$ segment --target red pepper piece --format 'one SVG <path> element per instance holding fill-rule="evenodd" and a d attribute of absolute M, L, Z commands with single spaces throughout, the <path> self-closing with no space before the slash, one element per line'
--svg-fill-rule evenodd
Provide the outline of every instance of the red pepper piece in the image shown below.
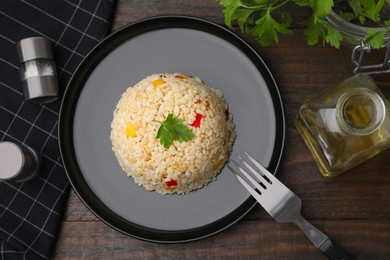
<path fill-rule="evenodd" d="M 205 107 L 207 111 L 210 107 L 210 104 L 207 100 L 205 103 Z M 199 100 L 196 101 L 195 104 L 202 104 L 203 102 L 203 101 L 199 99 Z"/>
<path fill-rule="evenodd" d="M 186 79 L 187 78 L 191 78 L 191 76 L 182 74 L 178 74 L 180 75 L 176 75 L 175 78 Z"/>
<path fill-rule="evenodd" d="M 170 180 L 165 182 L 166 186 L 169 187 L 173 187 L 177 186 L 177 181 L 173 179 Z"/>
<path fill-rule="evenodd" d="M 210 107 L 210 104 L 207 100 L 205 106 L 207 111 Z"/>
<path fill-rule="evenodd" d="M 190 125 L 196 128 L 199 128 L 201 124 L 201 119 L 205 117 L 201 114 L 197 113 L 196 112 L 196 116 L 195 121 Z"/>

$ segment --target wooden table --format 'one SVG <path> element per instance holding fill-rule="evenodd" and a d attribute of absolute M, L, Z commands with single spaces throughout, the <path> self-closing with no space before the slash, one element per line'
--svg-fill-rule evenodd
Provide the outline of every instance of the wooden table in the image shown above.
<path fill-rule="evenodd" d="M 298 109 L 304 100 L 352 75 L 351 49 L 346 47 L 338 49 L 320 45 L 309 48 L 303 35 L 303 29 L 297 25 L 295 35 L 281 38 L 279 44 L 266 48 L 260 47 L 252 36 L 240 35 L 257 50 L 271 70 L 279 86 L 285 106 L 286 123 L 287 127 L 285 148 L 277 176 L 303 200 L 302 215 L 358 259 L 390 259 L 390 151 L 385 152 L 349 172 L 330 180 L 323 178 L 316 167 L 311 155 L 295 129 L 294 120 Z M 242 221 L 215 235 L 195 242 L 180 244 L 159 244 L 141 241 L 124 235 L 107 226 L 88 210 L 72 190 L 70 196 L 53 257 L 57 259 L 193 259 L 201 258 L 220 259 L 326 259 L 294 224 L 280 224 L 271 219 L 260 206 L 256 206 Z M 194 16 L 210 20 L 223 25 L 222 9 L 216 1 L 210 0 L 148 0 L 118 0 L 113 26 L 113 30 L 143 18 L 165 14 L 177 14 Z M 390 98 L 390 74 L 373 77 L 386 96 Z M 382 53 L 372 53 L 373 60 L 381 57 Z"/>

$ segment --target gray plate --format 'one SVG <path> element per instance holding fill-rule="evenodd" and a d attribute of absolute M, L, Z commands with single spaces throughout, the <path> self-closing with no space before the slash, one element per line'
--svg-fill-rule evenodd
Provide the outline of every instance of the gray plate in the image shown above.
<path fill-rule="evenodd" d="M 73 188 L 88 208 L 106 223 L 125 234 L 149 241 L 169 243 L 190 241 L 202 238 L 223 230 L 241 218 L 255 205 L 255 201 L 226 168 L 222 171 L 217 180 L 203 188 L 185 195 L 169 195 L 163 196 L 155 192 L 149 192 L 135 184 L 121 169 L 112 151 L 109 137 L 113 111 L 122 93 L 129 87 L 151 74 L 177 72 L 200 77 L 210 86 L 222 90 L 228 103 L 236 125 L 237 138 L 234 147 L 233 154 L 245 149 L 252 154 L 272 172 L 276 170 L 282 153 L 285 130 L 285 124 L 281 99 L 276 85 L 267 67 L 255 51 L 240 38 L 228 30 L 210 22 L 195 18 L 175 16 L 147 19 L 120 29 L 108 37 L 85 58 L 72 78 L 65 93 L 60 113 L 59 134 L 60 148 L 64 166 Z"/>

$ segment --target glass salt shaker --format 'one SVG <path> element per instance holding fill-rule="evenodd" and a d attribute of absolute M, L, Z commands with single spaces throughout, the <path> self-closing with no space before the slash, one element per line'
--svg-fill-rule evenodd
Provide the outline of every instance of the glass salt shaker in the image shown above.
<path fill-rule="evenodd" d="M 31 103 L 38 104 L 51 102 L 57 99 L 58 95 L 58 86 L 56 68 L 51 43 L 47 38 L 41 37 L 32 37 L 23 39 L 17 43 L 17 51 L 19 56 L 20 64 L 19 68 L 20 74 L 25 100 Z"/>
<path fill-rule="evenodd" d="M 11 142 L 5 141 L 0 143 L 0 180 L 12 181 L 19 182 L 25 182 L 33 180 L 39 175 L 42 163 L 41 155 L 29 146 L 18 144 Z"/>
<path fill-rule="evenodd" d="M 296 127 L 311 152 L 322 175 L 326 177 L 331 177 L 336 176 L 377 155 L 390 147 L 390 121 L 389 102 L 383 95 L 375 84 L 371 77 L 365 74 L 358 74 L 340 83 L 333 88 L 328 89 L 318 96 L 305 102 L 300 108 L 295 121 Z"/>

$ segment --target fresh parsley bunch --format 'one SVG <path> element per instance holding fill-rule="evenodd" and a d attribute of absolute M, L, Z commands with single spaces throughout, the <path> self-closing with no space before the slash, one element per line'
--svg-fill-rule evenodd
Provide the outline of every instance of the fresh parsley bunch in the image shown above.
<path fill-rule="evenodd" d="M 225 24 L 232 29 L 233 23 L 237 23 L 241 31 L 255 36 L 262 46 L 268 46 L 274 43 L 278 43 L 279 34 L 284 34 L 286 35 L 294 33 L 291 27 L 292 21 L 292 15 L 287 11 L 286 4 L 292 4 L 304 8 L 308 8 L 312 10 L 311 18 L 301 22 L 305 27 L 304 34 L 309 45 L 316 45 L 321 39 L 323 43 L 328 43 L 338 49 L 343 38 L 341 33 L 329 25 L 325 18 L 336 5 L 347 6 L 347 9 L 338 12 L 339 15 L 348 21 L 357 22 L 363 25 L 368 21 L 372 21 L 380 27 L 384 27 L 389 28 L 383 31 L 373 28 L 368 30 L 365 43 L 372 45 L 375 48 L 383 47 L 385 35 L 390 32 L 390 24 L 390 20 L 381 21 L 380 12 L 385 4 L 389 4 L 390 0 L 340 0 L 336 1 L 330 0 L 217 0 L 224 8 Z"/>

